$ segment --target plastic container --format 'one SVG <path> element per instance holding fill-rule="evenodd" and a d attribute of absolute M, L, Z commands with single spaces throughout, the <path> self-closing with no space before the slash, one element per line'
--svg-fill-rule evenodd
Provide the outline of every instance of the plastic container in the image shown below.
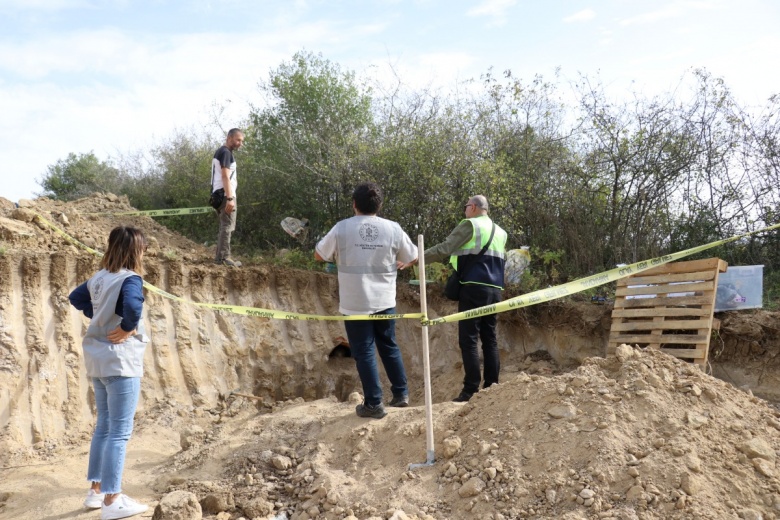
<path fill-rule="evenodd" d="M 726 272 L 719 275 L 715 307 L 716 312 L 732 310 L 763 308 L 763 265 L 755 265 L 753 266 L 729 266 Z"/>

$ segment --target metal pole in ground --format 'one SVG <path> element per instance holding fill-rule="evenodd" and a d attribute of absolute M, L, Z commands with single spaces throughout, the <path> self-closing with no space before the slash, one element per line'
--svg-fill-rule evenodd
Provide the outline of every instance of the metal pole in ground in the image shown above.
<path fill-rule="evenodd" d="M 424 372 L 424 389 L 426 421 L 426 437 L 427 459 L 425 463 L 410 464 L 409 469 L 432 465 L 435 459 L 434 454 L 434 443 L 433 430 L 431 384 L 430 369 L 428 325 L 422 325 L 422 340 Z M 427 321 L 427 302 L 425 268 L 424 255 L 424 243 L 423 236 L 421 233 L 418 237 L 418 264 L 421 308 L 423 319 Z"/>

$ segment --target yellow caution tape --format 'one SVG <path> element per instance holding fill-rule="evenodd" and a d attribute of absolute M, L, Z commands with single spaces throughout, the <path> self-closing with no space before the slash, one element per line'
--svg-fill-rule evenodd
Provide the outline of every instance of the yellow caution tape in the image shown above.
<path fill-rule="evenodd" d="M 454 322 L 507 311 L 537 304 L 580 292 L 615 281 L 622 278 L 645 271 L 660 265 L 755 234 L 780 228 L 780 223 L 772 226 L 692 248 L 679 252 L 635 263 L 583 278 L 557 286 L 532 292 L 497 303 L 430 320 L 423 319 L 422 325 L 433 325 Z"/>
<path fill-rule="evenodd" d="M 144 286 L 151 292 L 155 293 L 170 299 L 199 307 L 231 312 L 235 314 L 274 319 L 317 321 L 342 321 L 375 320 L 403 319 L 407 318 L 414 319 L 419 319 L 423 318 L 423 313 L 395 314 L 355 315 L 329 316 L 307 314 L 285 311 L 280 311 L 268 309 L 231 305 L 193 302 L 171 294 L 145 282 Z"/>
<path fill-rule="evenodd" d="M 424 319 L 424 313 L 390 314 L 356 315 L 324 316 L 260 308 L 231 305 L 194 302 L 169 293 L 145 281 L 143 285 L 148 291 L 172 300 L 204 308 L 231 312 L 235 314 L 276 319 L 317 321 L 346 321 L 369 320 L 412 319 Z M 68 241 L 84 249 L 101 258 L 104 254 L 89 247 L 67 234 L 41 215 L 36 213 L 38 219 Z"/>
<path fill-rule="evenodd" d="M 430 320 L 422 313 L 373 315 L 324 316 L 239 306 L 193 302 L 166 292 L 144 281 L 144 286 L 152 292 L 173 300 L 201 307 L 227 311 L 237 314 L 277 319 L 324 321 L 380 320 L 395 319 L 421 319 L 422 325 L 434 325 L 454 322 L 526 307 L 574 294 L 618 280 L 717 246 L 732 242 L 751 235 L 780 228 L 780 223 L 771 226 L 667 255 L 627 265 L 560 285 L 525 294 L 494 304 Z M 64 232 L 48 220 L 36 213 L 39 219 L 68 241 L 100 257 L 102 253 L 90 248 Z"/>
<path fill-rule="evenodd" d="M 210 213 L 217 211 L 213 207 L 209 206 L 204 207 L 184 208 L 178 208 L 154 210 L 143 210 L 123 212 L 107 212 L 85 213 L 83 215 L 101 215 L 124 216 L 139 216 L 160 217 L 165 216 L 188 215 Z M 255 203 L 241 204 L 244 205 L 255 205 L 262 204 L 259 202 L 253 202 Z"/>
<path fill-rule="evenodd" d="M 186 215 L 210 213 L 215 211 L 213 207 L 207 206 L 206 207 L 184 208 L 180 208 L 156 210 L 130 211 L 128 212 L 111 212 L 89 213 L 85 213 L 85 215 L 102 215 L 125 216 L 141 216 L 141 215 L 153 217 L 167 216 Z"/>
<path fill-rule="evenodd" d="M 74 244 L 99 257 L 103 256 L 104 254 L 84 244 L 73 237 L 72 237 L 60 229 L 52 223 L 39 214 L 35 213 L 36 217 L 42 222 L 48 226 L 65 239 L 69 242 Z"/>

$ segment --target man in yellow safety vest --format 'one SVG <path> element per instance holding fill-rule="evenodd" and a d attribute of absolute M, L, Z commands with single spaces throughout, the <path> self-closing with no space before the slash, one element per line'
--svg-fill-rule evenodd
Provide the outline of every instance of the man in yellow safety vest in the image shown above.
<path fill-rule="evenodd" d="M 424 251 L 425 263 L 441 261 L 449 256 L 452 267 L 458 271 L 461 285 L 457 311 L 461 312 L 501 302 L 501 292 L 504 286 L 504 276 L 507 233 L 488 217 L 488 200 L 482 195 L 474 195 L 464 206 L 465 218 L 458 224 L 444 241 Z M 462 392 L 453 401 L 466 402 L 478 391 L 482 376 L 477 347 L 478 339 L 482 341 L 484 368 L 483 389 L 499 382 L 500 364 L 496 332 L 497 314 L 490 314 L 459 321 L 459 345 L 461 350 L 465 374 Z"/>

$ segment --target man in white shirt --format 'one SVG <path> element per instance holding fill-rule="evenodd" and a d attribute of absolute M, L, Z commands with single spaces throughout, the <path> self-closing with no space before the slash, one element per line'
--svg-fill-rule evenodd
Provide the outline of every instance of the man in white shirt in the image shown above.
<path fill-rule="evenodd" d="M 217 209 L 219 217 L 219 230 L 216 249 L 215 262 L 233 267 L 241 267 L 241 262 L 232 259 L 230 252 L 231 233 L 235 230 L 237 210 L 236 194 L 237 184 L 237 168 L 233 153 L 243 145 L 244 135 L 241 130 L 234 128 L 228 132 L 225 145 L 221 146 L 215 153 L 212 162 L 212 172 L 211 177 L 212 193 L 222 190 L 223 198 L 221 206 Z"/>
<path fill-rule="evenodd" d="M 355 216 L 338 222 L 315 246 L 315 259 L 337 264 L 339 283 L 339 311 L 346 315 L 394 315 L 396 302 L 396 281 L 398 267 L 417 259 L 417 248 L 397 223 L 377 216 L 382 205 L 383 197 L 381 189 L 376 183 L 366 182 L 357 186 L 353 193 L 353 209 Z M 395 340 L 395 319 L 379 319 L 344 321 L 351 352 L 363 387 L 364 401 L 355 408 L 359 417 L 382 418 L 386 413 L 382 400 L 382 393 L 375 353 L 375 345 L 390 382 L 393 396 L 389 406 L 404 407 L 409 403 L 406 375 L 401 352 Z"/>

